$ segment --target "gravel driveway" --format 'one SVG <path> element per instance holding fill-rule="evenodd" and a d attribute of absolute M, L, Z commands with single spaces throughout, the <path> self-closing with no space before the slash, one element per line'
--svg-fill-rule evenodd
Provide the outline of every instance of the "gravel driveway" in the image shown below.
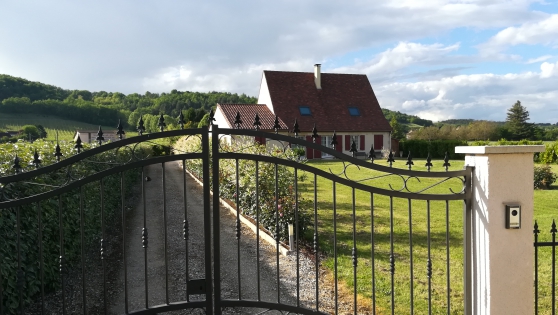
<path fill-rule="evenodd" d="M 85 274 L 87 279 L 86 302 L 89 314 L 104 314 L 105 302 L 109 314 L 123 314 L 126 299 L 124 281 L 126 275 L 128 312 L 144 309 L 147 303 L 149 307 L 187 300 L 186 285 L 187 279 L 205 279 L 204 261 L 205 257 L 203 202 L 203 189 L 194 179 L 186 174 L 186 190 L 188 226 L 188 241 L 183 238 L 183 222 L 185 218 L 183 175 L 180 162 L 165 163 L 165 192 L 162 187 L 162 165 L 152 165 L 145 168 L 145 197 L 146 213 L 145 222 L 148 232 L 148 246 L 146 252 L 142 245 L 142 229 L 144 225 L 144 209 L 139 184 L 136 190 L 136 197 L 131 199 L 126 219 L 125 243 L 120 232 L 121 221 L 112 223 L 116 228 L 108 233 L 113 241 L 108 245 L 107 262 L 106 300 L 103 293 L 102 266 L 98 259 L 97 251 L 92 249 L 87 259 L 88 263 Z M 255 234 L 246 227 L 241 227 L 240 248 L 236 237 L 236 218 L 222 206 L 220 213 L 221 239 L 221 297 L 225 299 L 241 300 L 258 300 L 257 273 L 257 243 Z M 260 295 L 261 301 L 277 302 L 278 298 L 282 304 L 296 305 L 297 279 L 297 255 L 279 256 L 279 270 L 277 270 L 277 257 L 275 248 L 260 240 L 259 249 L 259 258 Z M 315 262 L 301 253 L 298 265 L 300 275 L 299 304 L 315 310 Z M 75 270 L 68 275 L 66 289 L 66 308 L 68 314 L 82 314 L 81 270 Z M 330 313 L 333 308 L 334 294 L 331 282 L 326 280 L 325 272 L 320 269 L 319 284 L 319 311 Z M 46 314 L 61 314 L 60 291 L 47 296 Z M 266 310 L 242 308 L 228 308 L 223 310 L 223 314 L 258 314 Z M 169 312 L 164 314 L 206 314 L 202 308 Z M 343 303 L 340 296 L 339 314 L 346 314 L 350 309 L 349 303 Z M 165 195 L 167 240 L 165 249 L 165 218 L 163 214 L 163 195 Z M 190 301 L 201 301 L 206 297 L 199 295 L 190 295 Z M 145 282 L 145 256 L 147 252 L 147 300 Z M 28 310 L 38 311 L 38 302 Z M 264 314 L 285 314 L 278 311 L 269 311 Z M 122 253 L 122 243 L 125 247 L 125 265 Z M 238 269 L 238 251 L 240 255 L 240 273 Z M 167 262 L 165 266 L 165 252 Z M 277 274 L 280 280 L 278 285 Z"/>

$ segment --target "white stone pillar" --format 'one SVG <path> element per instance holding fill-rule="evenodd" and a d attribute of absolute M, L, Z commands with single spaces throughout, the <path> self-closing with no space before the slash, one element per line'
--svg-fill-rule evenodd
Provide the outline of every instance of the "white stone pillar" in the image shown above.
<path fill-rule="evenodd" d="M 455 152 L 466 154 L 465 165 L 474 167 L 472 182 L 473 193 L 472 202 L 473 223 L 472 234 L 472 309 L 474 315 L 492 314 L 521 315 L 533 314 L 534 308 L 533 276 L 534 272 L 533 221 L 533 179 L 534 175 L 533 153 L 544 151 L 544 146 L 473 146 L 469 147 L 456 147 Z M 521 229 L 506 229 L 505 204 L 521 205 Z"/>

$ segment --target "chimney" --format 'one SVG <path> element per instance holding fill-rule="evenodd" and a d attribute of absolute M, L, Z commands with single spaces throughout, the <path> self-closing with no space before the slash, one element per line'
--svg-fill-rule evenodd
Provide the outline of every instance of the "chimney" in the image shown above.
<path fill-rule="evenodd" d="M 320 90 L 322 89 L 321 84 L 321 64 L 315 64 L 314 67 L 314 72 L 315 82 L 316 88 Z"/>

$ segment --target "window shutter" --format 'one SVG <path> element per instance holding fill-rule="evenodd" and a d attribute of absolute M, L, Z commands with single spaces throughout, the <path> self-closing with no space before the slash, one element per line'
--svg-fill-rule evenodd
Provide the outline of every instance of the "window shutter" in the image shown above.
<path fill-rule="evenodd" d="M 365 137 L 364 135 L 360 135 L 360 150 L 365 150 Z"/>
<path fill-rule="evenodd" d="M 384 146 L 383 141 L 383 135 L 374 135 L 374 149 L 377 150 L 381 150 L 383 147 Z"/>
<path fill-rule="evenodd" d="M 345 135 L 345 151 L 350 151 L 351 141 L 350 135 Z"/>
<path fill-rule="evenodd" d="M 336 151 L 341 152 L 343 151 L 342 142 L 342 136 L 340 135 L 336 135 L 337 142 L 338 144 L 336 146 Z"/>
<path fill-rule="evenodd" d="M 306 155 L 307 159 L 313 159 L 313 149 L 308 147 L 306 147 Z M 312 137 L 310 136 L 306 136 L 306 141 L 311 142 L 312 142 Z"/>

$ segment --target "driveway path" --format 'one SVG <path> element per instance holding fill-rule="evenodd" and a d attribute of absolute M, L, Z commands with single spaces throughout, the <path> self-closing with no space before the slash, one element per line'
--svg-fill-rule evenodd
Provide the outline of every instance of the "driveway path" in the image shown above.
<path fill-rule="evenodd" d="M 148 179 L 145 183 L 146 223 L 148 234 L 147 265 L 148 299 L 149 306 L 165 304 L 167 293 L 170 302 L 186 300 L 186 269 L 188 269 L 188 279 L 205 279 L 204 264 L 204 238 L 203 193 L 202 188 L 190 177 L 186 175 L 186 185 L 187 213 L 189 225 L 189 237 L 187 242 L 183 237 L 183 222 L 185 215 L 183 192 L 183 173 L 180 167 L 181 162 L 165 163 L 167 247 L 166 251 L 168 264 L 165 269 L 165 221 L 163 210 L 162 165 L 153 165 L 145 168 L 145 175 Z M 143 206 L 142 198 L 139 198 L 138 204 L 128 212 L 126 220 L 126 255 L 128 303 L 128 311 L 143 309 L 146 303 L 145 292 L 145 251 L 142 245 L 142 229 L 144 225 Z M 238 299 L 239 290 L 238 279 L 237 241 L 235 230 L 236 221 L 229 211 L 221 207 L 221 282 L 223 298 Z M 257 277 L 256 240 L 252 232 L 243 226 L 242 230 L 240 252 L 240 278 L 242 299 L 257 299 Z M 277 270 L 275 249 L 260 241 L 260 292 L 262 301 L 277 302 Z M 280 303 L 296 304 L 296 256 L 280 257 Z M 314 301 L 313 276 L 315 272 L 310 261 L 301 259 L 300 264 L 301 284 L 301 300 Z M 110 297 L 111 314 L 123 314 L 125 297 L 124 289 Z M 263 310 L 237 309 L 226 309 L 223 314 L 256 314 Z M 171 312 L 168 314 L 201 314 L 205 312 L 197 310 Z M 119 279 L 113 279 L 114 284 L 123 287 L 124 271 L 122 267 Z M 193 295 L 190 300 L 199 300 L 203 297 Z M 278 312 L 268 312 L 265 314 L 281 314 Z M 314 302 L 310 302 L 308 306 L 313 307 Z M 168 291 L 165 284 L 168 278 Z M 186 248 L 189 254 L 186 260 Z"/>

